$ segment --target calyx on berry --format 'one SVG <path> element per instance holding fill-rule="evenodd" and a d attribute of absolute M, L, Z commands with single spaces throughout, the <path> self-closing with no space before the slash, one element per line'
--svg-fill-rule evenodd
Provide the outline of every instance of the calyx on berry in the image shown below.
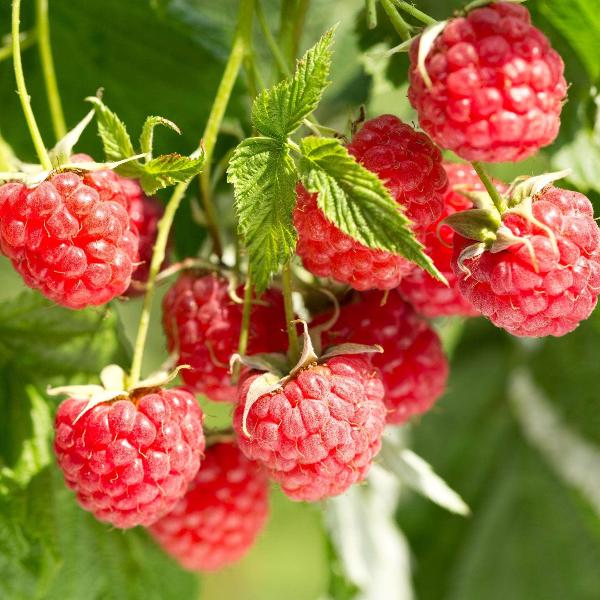
<path fill-rule="evenodd" d="M 247 356 L 233 355 L 230 364 L 231 371 L 238 362 L 252 370 L 265 371 L 262 375 L 256 378 L 249 387 L 245 403 L 242 421 L 242 430 L 247 437 L 251 437 L 247 427 L 247 420 L 250 410 L 255 402 L 264 395 L 272 393 L 281 388 L 291 379 L 302 370 L 321 364 L 336 356 L 383 352 L 383 348 L 378 345 L 370 345 L 351 343 L 346 343 L 330 347 L 319 356 L 314 348 L 321 344 L 314 344 L 306 322 L 302 320 L 296 320 L 303 326 L 303 345 L 301 354 L 296 364 L 291 367 L 286 355 L 277 353 L 262 354 Z"/>
<path fill-rule="evenodd" d="M 75 422 L 97 405 L 121 399 L 127 399 L 143 390 L 163 387 L 176 378 L 181 370 L 191 368 L 187 365 L 179 365 L 173 371 L 162 370 L 154 373 L 144 380 L 138 382 L 134 385 L 127 385 L 127 375 L 121 367 L 115 364 L 104 367 L 99 376 L 102 385 L 91 384 L 87 385 L 73 385 L 50 387 L 45 391 L 50 396 L 65 395 L 77 400 L 84 400 L 88 402 L 77 416 Z"/>
<path fill-rule="evenodd" d="M 442 223 L 447 225 L 460 235 L 475 242 L 464 249 L 457 261 L 462 269 L 465 260 L 481 255 L 485 251 L 500 252 L 516 244 L 530 244 L 529 240 L 515 235 L 502 221 L 511 214 L 520 216 L 547 234 L 552 245 L 557 246 L 554 234 L 550 228 L 535 218 L 532 209 L 533 199 L 555 181 L 569 175 L 569 169 L 527 178 L 517 178 L 509 187 L 505 194 L 499 194 L 503 201 L 500 207 L 495 206 L 487 192 L 463 192 L 473 202 L 476 208 L 455 213 L 447 217 Z M 536 266 L 535 256 L 532 251 L 534 269 Z"/>

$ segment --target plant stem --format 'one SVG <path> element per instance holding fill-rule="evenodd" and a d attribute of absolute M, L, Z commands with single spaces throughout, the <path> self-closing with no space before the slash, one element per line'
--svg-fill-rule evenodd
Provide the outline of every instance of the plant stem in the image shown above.
<path fill-rule="evenodd" d="M 394 28 L 403 41 L 411 38 L 410 27 L 397 11 L 391 0 L 380 0 L 382 6 Z"/>
<path fill-rule="evenodd" d="M 256 14 L 259 26 L 271 53 L 281 73 L 286 77 L 291 76 L 292 70 L 271 31 L 262 7 L 262 4 L 261 0 L 256 0 Z"/>
<path fill-rule="evenodd" d="M 310 0 L 282 0 L 280 15 L 279 45 L 283 52 L 284 57 L 289 69 L 293 68 L 296 59 L 307 12 L 310 4 Z M 285 76 L 285 70 L 281 73 Z"/>
<path fill-rule="evenodd" d="M 45 83 L 51 118 L 55 136 L 57 140 L 61 139 L 66 135 L 67 131 L 60 95 L 57 83 L 51 48 L 50 30 L 48 12 L 48 0 L 36 0 L 36 25 L 38 40 L 38 47 Z"/>
<path fill-rule="evenodd" d="M 238 353 L 243 356 L 247 350 L 249 335 L 249 329 L 252 306 L 253 286 L 250 273 L 248 273 L 245 284 L 244 301 L 243 307 L 241 327 L 238 346 Z"/>
<path fill-rule="evenodd" d="M 376 4 L 377 0 L 366 0 L 365 6 L 366 14 L 366 21 L 368 29 L 373 29 L 377 27 L 377 9 Z"/>
<path fill-rule="evenodd" d="M 37 36 L 35 31 L 29 31 L 21 34 L 21 50 L 24 50 L 30 47 L 36 42 Z M 8 40 L 4 46 L 0 46 L 0 62 L 4 60 L 9 59 L 13 54 L 12 36 L 9 41 Z"/>
<path fill-rule="evenodd" d="M 234 85 L 239 73 L 243 60 L 250 45 L 255 4 L 254 0 L 240 0 L 237 25 L 231 50 L 207 123 L 202 139 L 205 152 L 205 167 L 199 178 L 200 184 L 200 191 L 204 207 L 208 229 L 213 241 L 213 248 L 216 255 L 221 259 L 222 253 L 222 246 L 212 194 L 211 181 L 211 165 L 218 134 Z"/>
<path fill-rule="evenodd" d="M 432 25 L 437 23 L 436 19 L 433 18 L 418 9 L 410 3 L 406 1 L 402 0 L 392 0 L 395 5 L 402 10 L 416 19 L 427 25 Z"/>
<path fill-rule="evenodd" d="M 291 260 L 283 267 L 282 274 L 282 283 L 284 302 L 285 315 L 286 319 L 289 344 L 289 351 L 291 363 L 296 364 L 300 356 L 299 342 L 295 324 L 295 315 L 293 307 L 292 294 L 292 277 Z"/>
<path fill-rule="evenodd" d="M 206 151 L 206 166 L 202 176 L 207 172 L 221 122 L 244 57 L 251 35 L 254 5 L 254 0 L 240 0 L 237 28 L 227 64 L 213 104 L 205 130 L 203 143 Z M 148 332 L 157 275 L 164 259 L 169 234 L 175 214 L 190 183 L 190 179 L 177 185 L 166 207 L 165 212 L 158 225 L 158 232 L 150 267 L 146 290 L 135 343 L 131 369 L 128 383 L 130 387 L 138 383 L 141 373 L 144 350 Z M 221 245 L 218 237 L 213 237 L 215 244 L 215 252 L 220 255 Z M 202 177 L 200 182 L 206 182 L 207 190 L 210 191 L 210 172 L 207 178 Z"/>
<path fill-rule="evenodd" d="M 26 86 L 22 65 L 20 43 L 20 0 L 12 0 L 12 29 L 11 27 L 12 39 L 13 63 L 17 88 L 26 122 L 38 157 L 44 170 L 51 170 L 52 165 L 34 116 Z"/>
<path fill-rule="evenodd" d="M 471 164 L 484 185 L 495 206 L 501 214 L 505 209 L 505 203 L 497 189 L 494 185 L 490 177 L 481 163 L 477 161 L 472 161 Z"/>

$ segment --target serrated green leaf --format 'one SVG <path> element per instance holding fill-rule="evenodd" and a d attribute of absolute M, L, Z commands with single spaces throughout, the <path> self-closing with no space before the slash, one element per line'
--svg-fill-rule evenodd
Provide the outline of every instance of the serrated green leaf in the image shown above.
<path fill-rule="evenodd" d="M 410 221 L 401 211 L 397 203 L 377 175 L 366 169 L 353 158 L 339 140 L 331 138 L 321 138 L 310 136 L 301 141 L 302 158 L 300 164 L 302 183 L 309 192 L 318 193 L 318 205 L 329 220 L 345 233 L 370 248 L 384 250 L 404 256 L 439 279 L 443 279 L 410 229 Z"/>
<path fill-rule="evenodd" d="M 152 159 L 154 129 L 157 125 L 161 125 L 170 129 L 181 135 L 179 127 L 171 121 L 163 117 L 157 116 L 148 116 L 145 121 L 142 130 L 139 141 L 141 150 L 141 152 L 148 155 L 149 159 Z"/>
<path fill-rule="evenodd" d="M 114 112 L 109 109 L 98 97 L 91 97 L 86 100 L 92 103 L 96 112 L 96 118 L 98 129 L 98 133 L 101 139 L 106 159 L 110 161 L 117 161 L 128 158 L 136 154 L 125 125 Z M 128 164 L 126 168 L 133 169 L 134 164 Z"/>
<path fill-rule="evenodd" d="M 317 107 L 325 89 L 327 87 L 332 54 L 331 49 L 335 27 L 326 32 L 316 44 L 298 61 L 294 75 L 284 80 L 272 88 L 264 91 L 257 97 L 254 103 L 252 113 L 252 121 L 255 127 L 261 134 L 281 140 L 284 140 L 300 126 L 304 118 L 310 115 Z"/>
<path fill-rule="evenodd" d="M 272 138 L 248 138 L 238 146 L 230 162 L 228 170 L 228 180 L 234 187 L 239 230 L 248 251 L 251 271 L 254 284 L 259 292 L 267 287 L 271 277 L 292 255 L 295 248 L 296 234 L 292 221 L 292 212 L 296 199 L 295 188 L 297 177 L 297 171 L 286 144 Z"/>
<path fill-rule="evenodd" d="M 204 153 L 197 157 L 190 157 L 181 155 L 176 153 L 160 156 L 149 161 L 143 165 L 140 177 L 140 183 L 146 193 L 150 195 L 161 189 L 179 182 L 184 182 L 198 174 L 202 169 L 204 162 Z"/>

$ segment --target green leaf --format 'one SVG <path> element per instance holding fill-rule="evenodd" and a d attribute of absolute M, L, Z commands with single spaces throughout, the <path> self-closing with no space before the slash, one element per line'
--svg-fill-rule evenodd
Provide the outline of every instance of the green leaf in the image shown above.
<path fill-rule="evenodd" d="M 302 124 L 303 119 L 309 116 L 317 107 L 325 89 L 327 87 L 332 54 L 331 49 L 335 28 L 331 28 L 321 38 L 298 62 L 293 77 L 284 80 L 269 90 L 264 90 L 255 100 L 252 112 L 252 121 L 257 130 L 262 134 L 280 140 L 284 140 Z"/>
<path fill-rule="evenodd" d="M 181 134 L 181 132 L 177 125 L 171 121 L 163 117 L 157 116 L 148 116 L 145 121 L 142 130 L 139 141 L 141 150 L 142 153 L 147 154 L 151 159 L 153 150 L 153 140 L 154 128 L 159 125 L 169 128 L 179 134 Z"/>
<path fill-rule="evenodd" d="M 234 187 L 239 230 L 248 251 L 251 270 L 254 284 L 259 292 L 267 287 L 271 277 L 292 255 L 295 248 L 296 234 L 292 221 L 292 211 L 296 200 L 295 188 L 297 177 L 296 168 L 287 145 L 272 138 L 248 138 L 238 146 L 230 162 L 228 170 L 228 180 Z"/>
<path fill-rule="evenodd" d="M 200 156 L 183 156 L 176 153 L 166 155 L 162 155 L 147 162 L 141 167 L 140 182 L 145 192 L 150 195 L 161 189 L 179 182 L 183 182 L 188 180 L 196 175 L 202 170 L 204 162 L 204 156 L 203 152 Z"/>
<path fill-rule="evenodd" d="M 581 192 L 586 193 L 591 190 L 600 191 L 600 181 L 598 177 L 598 164 L 600 164 L 600 135 L 594 131 L 580 128 L 572 141 L 562 146 L 552 157 L 552 166 L 557 169 L 570 169 L 571 173 L 567 177 Z"/>
<path fill-rule="evenodd" d="M 87 100 L 92 103 L 96 112 L 96 118 L 98 129 L 98 133 L 102 142 L 105 155 L 108 161 L 117 161 L 128 158 L 136 154 L 125 125 L 114 112 L 109 109 L 98 97 L 89 97 Z M 121 167 L 135 170 L 135 166 L 132 162 Z"/>
<path fill-rule="evenodd" d="M 399 206 L 378 176 L 356 162 L 338 139 L 311 137 L 304 138 L 301 142 L 302 157 L 300 167 L 302 182 L 308 191 L 318 193 L 318 204 L 329 220 L 345 233 L 368 247 L 399 254 L 414 262 L 437 278 L 443 280 L 443 276 L 437 270 L 410 229 L 410 221 L 401 211 Z"/>

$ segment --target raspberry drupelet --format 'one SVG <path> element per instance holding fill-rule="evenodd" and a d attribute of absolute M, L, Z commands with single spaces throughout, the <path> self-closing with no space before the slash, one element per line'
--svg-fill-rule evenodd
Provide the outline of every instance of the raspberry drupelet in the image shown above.
<path fill-rule="evenodd" d="M 432 223 L 439 219 L 443 208 L 443 195 L 447 186 L 447 178 L 444 170 L 440 151 L 425 134 L 418 132 L 393 115 L 383 115 L 366 122 L 348 146 L 348 151 L 365 167 L 379 176 L 411 221 L 417 237 Z M 320 277 L 328 277 L 350 285 L 356 290 L 379 289 L 385 290 L 397 287 L 403 277 L 411 271 L 413 265 L 405 258 L 388 252 L 368 248 L 344 233 L 328 220 L 317 204 L 317 195 L 308 193 L 300 184 L 297 189 L 297 203 L 293 214 L 294 224 L 298 233 L 297 253 L 301 258 L 306 269 Z"/>
<path fill-rule="evenodd" d="M 554 140 L 559 130 L 561 112 L 567 88 L 563 75 L 564 65 L 558 53 L 551 48 L 545 35 L 531 24 L 529 12 L 525 7 L 515 3 L 500 2 L 471 10 L 466 16 L 451 19 L 434 42 L 424 64 L 430 83 L 425 80 L 417 65 L 421 36 L 411 45 L 409 100 L 418 113 L 420 126 L 441 146 L 452 150 L 463 159 L 489 162 L 518 161 L 530 156 Z"/>
<path fill-rule="evenodd" d="M 175 505 L 174 509 L 151 527 L 150 532 L 167 552 L 179 561 L 182 566 L 190 570 L 203 571 L 214 571 L 234 563 L 242 558 L 254 544 L 268 517 L 268 479 L 265 471 L 258 463 L 248 460 L 233 443 L 225 442 L 208 446 L 201 467 L 187 494 Z"/>
<path fill-rule="evenodd" d="M 68 486 L 76 492 L 79 504 L 100 520 L 121 528 L 129 528 L 138 525 L 150 525 L 169 512 L 186 492 L 188 485 L 196 476 L 204 450 L 205 442 L 202 428 L 203 416 L 195 397 L 185 389 L 150 389 L 137 392 L 133 397 L 100 404 L 81 414 L 87 402 L 70 398 L 61 403 L 56 414 L 54 447 L 58 462 Z"/>

